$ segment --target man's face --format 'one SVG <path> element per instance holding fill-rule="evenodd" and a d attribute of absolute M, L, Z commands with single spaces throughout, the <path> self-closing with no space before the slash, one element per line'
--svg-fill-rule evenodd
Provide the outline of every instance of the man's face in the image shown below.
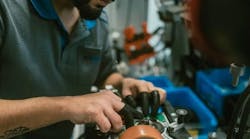
<path fill-rule="evenodd" d="M 104 7 L 109 4 L 112 0 L 73 0 L 74 5 L 77 7 L 80 13 L 80 16 L 85 19 L 93 20 L 99 17 Z"/>

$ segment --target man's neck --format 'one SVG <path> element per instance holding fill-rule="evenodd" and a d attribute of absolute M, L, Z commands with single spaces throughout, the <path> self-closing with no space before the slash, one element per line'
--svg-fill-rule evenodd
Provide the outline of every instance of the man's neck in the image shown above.
<path fill-rule="evenodd" d="M 61 21 L 63 22 L 64 26 L 68 32 L 70 34 L 72 31 L 80 16 L 79 13 L 78 9 L 72 4 L 71 0 L 52 0 L 55 10 L 57 13 Z"/>

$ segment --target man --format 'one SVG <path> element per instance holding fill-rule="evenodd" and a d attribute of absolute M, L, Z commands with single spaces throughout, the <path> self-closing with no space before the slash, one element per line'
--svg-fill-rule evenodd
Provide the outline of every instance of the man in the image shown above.
<path fill-rule="evenodd" d="M 105 6 L 111 2 L 110 0 L 0 0 L 0 108 L 0 138 L 10 138 L 16 136 L 21 139 L 46 139 L 50 138 L 55 139 L 69 139 L 73 128 L 73 123 L 77 124 L 86 123 L 96 123 L 102 132 L 113 131 L 119 131 L 122 126 L 122 119 L 118 113 L 124 108 L 124 104 L 118 96 L 107 90 L 90 94 L 90 86 L 95 85 L 101 87 L 108 85 L 112 85 L 117 88 L 122 92 L 123 97 L 130 96 L 136 96 L 140 92 L 150 92 L 153 90 L 159 90 L 161 103 L 165 100 L 165 91 L 155 87 L 150 83 L 129 78 L 125 78 L 116 72 L 115 63 L 111 56 L 110 49 L 107 44 L 107 21 L 102 11 Z M 91 20 L 91 25 L 88 25 L 87 19 Z"/>

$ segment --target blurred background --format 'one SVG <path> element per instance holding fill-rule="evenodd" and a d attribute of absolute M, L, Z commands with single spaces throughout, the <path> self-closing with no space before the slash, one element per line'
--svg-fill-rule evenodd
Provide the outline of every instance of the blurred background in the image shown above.
<path fill-rule="evenodd" d="M 118 0 L 109 5 L 106 10 L 109 20 L 110 38 L 109 42 L 113 49 L 113 54 L 119 64 L 117 68 L 124 76 L 133 77 L 149 81 L 155 85 L 164 88 L 168 93 L 168 99 L 174 107 L 187 109 L 189 113 L 188 118 L 186 118 L 185 125 L 191 135 L 195 138 L 203 139 L 210 138 L 216 138 L 221 139 L 226 138 L 230 127 L 230 122 L 233 117 L 233 113 L 235 109 L 241 109 L 236 106 L 238 98 L 245 90 L 249 84 L 250 70 L 249 56 L 250 52 L 250 0 Z M 250 138 L 248 125 L 248 135 L 244 138 Z"/>

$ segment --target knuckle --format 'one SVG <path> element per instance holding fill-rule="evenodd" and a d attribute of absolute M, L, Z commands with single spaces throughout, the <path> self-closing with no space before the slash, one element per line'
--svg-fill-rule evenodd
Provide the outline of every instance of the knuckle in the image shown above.
<path fill-rule="evenodd" d="M 122 109 L 123 105 L 123 103 L 119 102 L 115 103 L 114 104 L 113 102 L 112 107 L 115 111 L 120 111 Z"/>
<path fill-rule="evenodd" d="M 111 90 L 107 90 L 105 94 L 106 94 L 106 97 L 111 98 L 109 97 L 114 97 L 115 95 Z"/>
<path fill-rule="evenodd" d="M 149 87 L 154 86 L 153 83 L 149 82 L 146 82 L 148 86 L 151 86 Z"/>
<path fill-rule="evenodd" d="M 146 85 L 147 83 L 148 82 L 144 80 L 140 80 L 139 84 L 140 83 L 142 85 Z"/>
<path fill-rule="evenodd" d="M 100 111 L 98 107 L 94 108 L 92 107 L 90 107 L 86 109 L 87 113 L 91 116 L 95 116 L 98 115 L 98 114 Z"/>

